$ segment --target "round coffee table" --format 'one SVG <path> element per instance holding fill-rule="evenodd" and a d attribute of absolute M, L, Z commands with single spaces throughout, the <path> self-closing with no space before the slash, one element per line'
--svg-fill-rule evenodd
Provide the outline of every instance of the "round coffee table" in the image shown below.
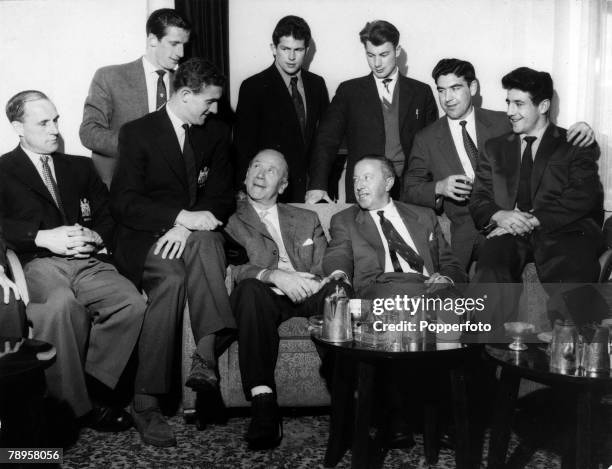
<path fill-rule="evenodd" d="M 470 432 L 465 375 L 465 368 L 473 360 L 478 360 L 481 352 L 481 347 L 456 344 L 429 342 L 421 343 L 411 351 L 391 351 L 375 347 L 356 341 L 337 343 L 323 340 L 318 332 L 312 332 L 311 337 L 315 344 L 326 354 L 331 353 L 335 359 L 331 393 L 331 412 L 329 438 L 324 462 L 326 467 L 335 467 L 350 445 L 352 449 L 351 468 L 368 468 L 373 467 L 372 457 L 374 453 L 372 446 L 376 443 L 371 440 L 369 432 L 374 394 L 374 375 L 377 368 L 392 361 L 415 369 L 444 371 L 450 373 L 453 413 L 456 438 L 456 467 L 460 469 L 470 467 Z M 424 437 L 425 455 L 428 463 L 433 464 L 437 461 L 438 445 L 436 426 L 436 406 L 424 404 L 426 417 Z M 355 369 L 357 373 L 357 391 L 353 421 L 352 410 L 355 393 L 353 374 Z M 389 428 L 384 428 L 380 434 L 385 435 Z"/>
<path fill-rule="evenodd" d="M 560 387 L 565 391 L 571 392 L 575 396 L 576 408 L 576 432 L 575 441 L 571 441 L 567 448 L 575 447 L 575 454 L 563 454 L 563 468 L 589 469 L 598 467 L 592 453 L 592 436 L 595 435 L 593 421 L 594 412 L 603 394 L 612 390 L 612 373 L 593 376 L 586 376 L 578 372 L 571 374 L 564 374 L 550 369 L 549 358 L 542 345 L 530 344 L 527 350 L 520 352 L 509 350 L 506 344 L 498 344 L 485 346 L 487 356 L 501 367 L 501 377 L 496 409 L 491 432 L 488 461 L 488 467 L 504 468 L 510 433 L 510 425 L 518 393 L 521 378 L 526 378 L 549 386 Z"/>

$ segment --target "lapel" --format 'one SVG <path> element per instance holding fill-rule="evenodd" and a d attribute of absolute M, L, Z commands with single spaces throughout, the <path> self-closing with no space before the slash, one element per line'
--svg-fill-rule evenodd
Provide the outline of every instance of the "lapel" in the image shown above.
<path fill-rule="evenodd" d="M 274 62 L 268 70 L 269 81 L 276 97 L 273 101 L 279 104 L 281 108 L 281 115 L 285 116 L 292 121 L 294 127 L 301 132 L 299 123 L 290 92 L 285 83 Z M 305 92 L 307 101 L 304 105 L 308 106 L 308 102 L 310 94 L 306 88 L 306 84 L 304 81 L 304 73 L 302 70 L 302 77 L 304 84 Z M 310 115 L 310 109 L 307 107 L 307 120 Z"/>
<path fill-rule="evenodd" d="M 261 221 L 256 211 L 248 201 L 242 201 L 238 203 L 236 211 L 236 215 L 241 222 L 247 226 L 250 227 L 256 231 L 261 235 L 273 241 L 274 241 L 265 226 Z"/>
<path fill-rule="evenodd" d="M 399 86 L 399 102 L 398 106 L 399 112 L 398 119 L 399 125 L 399 129 L 402 129 L 405 120 L 407 116 L 414 98 L 414 94 L 411 86 L 408 80 L 402 75 L 398 73 L 398 82 L 396 86 Z M 420 111 L 423 113 L 423 110 Z"/>
<path fill-rule="evenodd" d="M 369 116 L 362 116 L 363 119 L 371 120 L 372 127 L 376 126 L 378 128 L 372 128 L 371 135 L 383 135 L 383 141 L 382 150 L 384 153 L 384 140 L 385 136 L 384 125 L 384 118 L 379 95 L 374 76 L 371 72 L 362 82 L 363 88 L 361 95 L 356 97 L 357 101 L 361 99 L 363 103 L 363 110 L 366 110 Z"/>
<path fill-rule="evenodd" d="M 61 154 L 54 154 L 53 159 L 57 183 L 66 218 L 69 223 L 74 223 L 79 220 L 80 202 L 79 195 L 68 157 Z"/>
<path fill-rule="evenodd" d="M 538 188 L 550 158 L 556 149 L 564 140 L 558 131 L 557 127 L 550 122 L 544 133 L 536 154 L 534 160 L 530 184 L 531 190 L 531 199 L 534 200 Z"/>
<path fill-rule="evenodd" d="M 449 155 L 449 158 L 443 158 L 447 162 L 451 169 L 450 174 L 462 174 L 464 170 L 460 160 L 456 146 L 451 133 L 448 117 L 445 116 L 440 123 L 441 125 L 441 131 L 436 133 L 440 155 Z"/>
<path fill-rule="evenodd" d="M 362 235 L 372 247 L 377 256 L 380 268 L 384 273 L 385 267 L 385 253 L 383 243 L 375 223 L 368 211 L 359 209 L 355 217 L 355 219 L 358 229 Z"/>
<path fill-rule="evenodd" d="M 502 150 L 500 159 L 496 161 L 499 167 L 499 172 L 495 171 L 498 180 L 501 179 L 501 187 L 505 184 L 507 192 L 508 203 L 512 205 L 516 202 L 520 175 L 521 151 L 520 137 L 512 132 L 503 142 Z M 495 174 L 492 176 L 495 178 Z"/>
<path fill-rule="evenodd" d="M 50 204 L 60 213 L 50 193 L 33 163 L 19 145 L 12 153 L 14 158 L 11 163 L 11 171 L 15 177 L 21 181 L 25 185 L 37 193 Z"/>
<path fill-rule="evenodd" d="M 306 97 L 306 136 L 305 141 L 308 141 L 310 136 L 314 132 L 317 122 L 312 118 L 315 116 L 314 107 L 314 98 L 315 92 L 314 83 L 310 76 L 306 71 L 302 70 L 301 74 Z"/>
<path fill-rule="evenodd" d="M 477 147 L 479 151 L 483 151 L 485 142 L 490 139 L 499 135 L 491 135 L 491 129 L 492 123 L 480 109 L 475 107 L 474 109 L 475 117 L 475 122 L 477 142 Z"/>
<path fill-rule="evenodd" d="M 131 81 L 134 91 L 134 96 L 139 96 L 143 98 L 138 100 L 138 111 L 134 110 L 135 114 L 141 115 L 145 115 L 149 113 L 148 100 L 148 94 L 146 84 L 146 80 L 143 62 L 141 57 L 132 63 L 132 66 L 128 74 L 131 76 Z"/>
<path fill-rule="evenodd" d="M 420 221 L 418 215 L 411 210 L 408 205 L 396 202 L 394 203 L 410 235 L 419 255 L 420 255 L 424 262 L 424 266 L 430 274 L 434 273 L 437 269 L 434 268 L 428 237 L 430 233 L 426 228 L 426 224 Z"/>
<path fill-rule="evenodd" d="M 295 269 L 298 271 L 306 270 L 303 267 L 303 263 L 299 256 L 298 249 L 299 245 L 294 242 L 298 239 L 296 234 L 298 221 L 288 207 L 284 204 L 277 204 L 279 223 L 281 234 L 285 248 Z"/>
<path fill-rule="evenodd" d="M 161 154 L 187 191 L 188 189 L 187 179 L 185 165 L 183 161 L 182 153 L 177 136 L 165 107 L 153 113 L 155 126 L 151 130 L 157 142 L 155 151 Z"/>

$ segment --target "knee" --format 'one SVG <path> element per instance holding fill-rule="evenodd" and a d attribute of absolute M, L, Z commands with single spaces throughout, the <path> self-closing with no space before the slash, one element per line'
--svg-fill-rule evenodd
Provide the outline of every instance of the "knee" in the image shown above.
<path fill-rule="evenodd" d="M 256 279 L 245 279 L 238 284 L 231 293 L 230 300 L 235 317 L 256 316 L 261 308 L 257 307 L 261 303 L 261 299 L 268 295 L 269 287 L 262 282 Z"/>
<path fill-rule="evenodd" d="M 223 247 L 223 238 L 218 232 L 208 231 L 193 231 L 189 236 L 186 243 L 187 246 L 198 246 L 210 248 L 211 247 Z"/>
<path fill-rule="evenodd" d="M 57 321 L 63 323 L 70 322 L 72 315 L 75 311 L 84 309 L 84 307 L 76 298 L 73 291 L 67 288 L 59 288 L 52 291 L 44 303 L 44 307 L 47 309 L 46 314 L 53 317 Z"/>

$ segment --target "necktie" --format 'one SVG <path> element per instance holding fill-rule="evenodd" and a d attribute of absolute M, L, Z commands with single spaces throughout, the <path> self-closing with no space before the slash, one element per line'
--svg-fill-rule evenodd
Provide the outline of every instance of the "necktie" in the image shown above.
<path fill-rule="evenodd" d="M 306 120 L 305 110 L 303 101 L 301 96 L 298 90 L 297 85 L 298 77 L 292 77 L 290 81 L 291 93 L 292 100 L 294 105 L 300 126 L 303 138 L 305 136 Z"/>
<path fill-rule="evenodd" d="M 183 157 L 185 166 L 188 185 L 190 201 L 189 203 L 190 207 L 195 203 L 196 193 L 196 185 L 197 181 L 196 177 L 195 156 L 191 142 L 190 133 L 190 128 L 188 124 L 184 124 L 182 126 L 185 130 L 185 138 L 183 148 Z"/>
<path fill-rule="evenodd" d="M 286 252 L 282 238 L 280 234 L 277 230 L 269 217 L 270 213 L 268 210 L 260 212 L 260 218 L 269 233 L 276 244 L 278 248 L 279 256 L 279 263 L 285 263 L 289 262 L 288 256 Z"/>
<path fill-rule="evenodd" d="M 532 209 L 531 192 L 531 186 L 530 181 L 533 167 L 532 144 L 538 137 L 526 136 L 524 140 L 526 144 L 523 152 L 521 161 L 519 185 L 517 197 L 517 206 L 519 210 L 527 212 Z"/>
<path fill-rule="evenodd" d="M 392 96 L 389 88 L 389 84 L 393 81 L 389 78 L 386 78 L 382 80 L 382 81 L 384 88 L 382 100 L 384 106 L 388 107 L 387 108 L 391 106 L 392 100 Z"/>
<path fill-rule="evenodd" d="M 466 127 L 467 121 L 463 120 L 460 122 L 463 141 L 464 147 L 469 158 L 472 164 L 473 169 L 475 170 L 477 165 L 478 157 L 478 150 L 474 142 L 470 136 L 468 132 Z"/>
<path fill-rule="evenodd" d="M 406 242 L 397 231 L 391 222 L 385 218 L 383 209 L 377 212 L 378 216 L 379 214 L 381 227 L 387 241 L 389 248 L 390 255 L 393 266 L 395 272 L 402 272 L 403 270 L 397 256 L 398 254 L 405 259 L 412 269 L 419 273 L 423 272 L 424 261 Z"/>
<path fill-rule="evenodd" d="M 51 171 L 48 161 L 50 155 L 40 155 L 40 159 L 43 171 L 43 180 L 45 185 L 49 191 L 57 207 L 61 214 L 63 222 L 67 225 L 67 220 L 61 199 L 59 195 L 59 190 L 56 182 Z"/>
<path fill-rule="evenodd" d="M 157 87 L 156 96 L 156 110 L 159 110 L 167 101 L 167 93 L 165 84 L 163 78 L 166 72 L 165 70 L 155 70 L 158 75 Z"/>

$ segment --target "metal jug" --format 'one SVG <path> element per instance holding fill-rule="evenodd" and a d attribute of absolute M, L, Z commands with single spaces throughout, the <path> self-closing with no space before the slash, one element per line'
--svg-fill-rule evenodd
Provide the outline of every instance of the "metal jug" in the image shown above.
<path fill-rule="evenodd" d="M 328 341 L 335 342 L 345 342 L 353 340 L 353 335 L 351 315 L 349 308 L 349 301 L 343 288 L 336 286 L 336 291 L 325 298 L 323 317 L 323 324 L 321 338 Z"/>
<path fill-rule="evenodd" d="M 550 361 L 550 369 L 564 374 L 573 373 L 578 366 L 577 361 L 577 350 L 578 332 L 576 327 L 573 322 L 557 320 L 555 323 L 552 335 Z"/>
<path fill-rule="evenodd" d="M 584 338 L 582 354 L 581 367 L 589 374 L 607 373 L 610 369 L 610 361 L 608 351 L 609 330 L 607 326 L 588 325 L 584 331 Z"/>

